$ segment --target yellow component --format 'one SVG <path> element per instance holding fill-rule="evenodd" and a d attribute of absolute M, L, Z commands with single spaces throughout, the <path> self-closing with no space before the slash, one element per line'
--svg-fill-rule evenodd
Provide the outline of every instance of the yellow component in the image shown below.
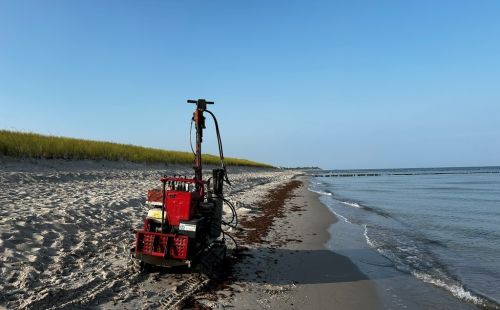
<path fill-rule="evenodd" d="M 149 219 L 156 220 L 161 222 L 162 218 L 162 209 L 160 208 L 154 208 L 149 210 L 148 211 L 147 218 Z M 166 217 L 166 210 L 165 212 L 165 219 Z"/>

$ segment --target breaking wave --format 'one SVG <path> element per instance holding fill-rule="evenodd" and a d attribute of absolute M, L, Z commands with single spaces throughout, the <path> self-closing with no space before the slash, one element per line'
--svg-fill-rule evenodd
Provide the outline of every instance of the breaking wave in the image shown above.
<path fill-rule="evenodd" d="M 308 188 L 309 191 L 322 195 L 328 196 L 332 196 L 333 194 L 331 192 L 327 191 L 316 190 L 311 188 Z"/>
<path fill-rule="evenodd" d="M 432 275 L 425 273 L 416 271 L 412 271 L 411 274 L 417 278 L 425 282 L 429 283 L 447 290 L 453 294 L 456 297 L 462 300 L 468 301 L 481 306 L 486 306 L 486 301 L 481 298 L 474 295 L 469 291 L 459 284 L 449 284 L 442 280 L 434 277 Z"/>
<path fill-rule="evenodd" d="M 395 268 L 403 272 L 408 273 L 420 280 L 446 290 L 458 299 L 484 307 L 494 309 L 500 309 L 495 301 L 474 292 L 464 287 L 463 283 L 449 274 L 446 270 L 446 267 L 441 265 L 426 251 L 415 244 L 401 244 L 395 245 L 394 242 L 375 236 L 370 237 L 369 232 L 368 225 L 363 224 L 364 230 L 364 236 L 368 245 L 373 248 L 383 256 L 393 262 Z M 345 222 L 350 222 L 346 218 Z"/>
<path fill-rule="evenodd" d="M 361 208 L 363 207 L 359 204 L 355 202 L 342 201 L 338 201 L 341 203 L 345 205 L 357 208 Z"/>

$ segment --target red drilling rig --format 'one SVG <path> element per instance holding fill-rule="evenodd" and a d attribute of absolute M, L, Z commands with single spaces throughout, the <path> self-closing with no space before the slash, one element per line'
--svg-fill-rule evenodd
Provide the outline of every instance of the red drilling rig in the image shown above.
<path fill-rule="evenodd" d="M 133 251 L 135 258 L 140 260 L 142 267 L 152 265 L 170 267 L 185 265 L 190 266 L 203 266 L 202 270 L 211 269 L 219 264 L 226 256 L 225 233 L 221 226 L 235 227 L 237 223 L 237 218 L 234 206 L 223 197 L 223 189 L 224 183 L 230 184 L 227 175 L 218 123 L 214 114 L 207 109 L 207 105 L 214 103 L 202 99 L 186 101 L 197 105 L 191 123 L 191 129 L 194 123 L 196 130 L 196 151 L 192 150 L 195 156 L 194 177 L 190 178 L 178 176 L 160 178 L 162 189 L 153 189 L 148 191 L 147 198 L 147 204 L 151 207 L 144 221 L 142 230 L 136 231 L 135 247 Z M 212 176 L 207 180 L 203 180 L 202 165 L 202 153 L 201 148 L 205 126 L 205 112 L 211 115 L 214 120 L 218 143 L 221 167 L 212 170 Z M 233 212 L 231 222 L 224 222 L 222 218 L 224 201 Z"/>

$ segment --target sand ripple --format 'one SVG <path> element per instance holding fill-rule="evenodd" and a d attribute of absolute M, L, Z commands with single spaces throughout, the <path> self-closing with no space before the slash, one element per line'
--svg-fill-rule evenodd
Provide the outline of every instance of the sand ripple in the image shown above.
<path fill-rule="evenodd" d="M 0 305 L 9 308 L 36 308 L 57 309 L 69 307 L 101 306 L 105 308 L 122 308 L 123 303 L 136 304 L 146 308 L 167 302 L 177 302 L 198 284 L 207 281 L 198 275 L 153 273 L 147 274 L 137 272 L 129 255 L 129 248 L 134 239 L 129 229 L 140 227 L 145 211 L 145 194 L 149 188 L 159 185 L 158 178 L 165 174 L 191 175 L 191 168 L 182 166 L 166 167 L 147 167 L 138 165 L 109 163 L 70 163 L 50 162 L 13 163 L 3 166 L 0 171 Z M 290 178 L 293 173 L 233 168 L 232 180 L 235 185 L 229 190 L 228 199 L 236 203 L 240 210 L 252 211 L 261 191 L 270 189 L 282 180 Z"/>

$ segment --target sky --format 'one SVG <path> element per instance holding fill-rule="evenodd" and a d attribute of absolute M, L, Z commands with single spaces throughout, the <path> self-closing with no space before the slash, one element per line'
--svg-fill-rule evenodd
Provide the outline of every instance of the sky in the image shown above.
<path fill-rule="evenodd" d="M 329 169 L 465 166 L 500 165 L 500 1 L 427 0 L 269 1 L 14 1 L 0 0 L 0 129 L 4 129 L 116 142 L 173 150 L 189 150 L 189 127 L 193 106 L 186 104 L 187 99 L 205 98 L 217 102 L 209 108 L 218 116 L 226 157 L 245 158 L 281 166 L 318 166 Z M 205 137 L 204 152 L 217 153 L 214 129 L 210 123 Z"/>

